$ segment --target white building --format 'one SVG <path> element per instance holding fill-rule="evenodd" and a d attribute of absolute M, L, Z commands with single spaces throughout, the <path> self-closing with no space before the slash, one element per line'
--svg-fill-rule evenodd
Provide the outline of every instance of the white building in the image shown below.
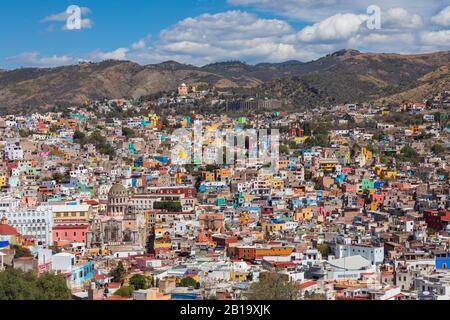
<path fill-rule="evenodd" d="M 5 214 L 10 211 L 14 211 L 18 208 L 20 201 L 19 199 L 8 196 L 4 197 L 1 197 L 0 200 L 0 218 L 3 218 L 1 217 L 6 216 Z"/>
<path fill-rule="evenodd" d="M 24 159 L 24 152 L 22 148 L 21 147 L 19 142 L 14 142 L 16 143 L 7 143 L 4 149 L 4 156 L 5 160 L 11 161 L 22 160 Z"/>
<path fill-rule="evenodd" d="M 377 247 L 359 244 L 347 245 L 349 244 L 336 244 L 335 251 L 336 258 L 341 258 L 354 256 L 359 255 L 370 261 L 374 265 L 383 263 L 384 259 L 384 246 Z"/>
<path fill-rule="evenodd" d="M 431 274 L 425 275 L 416 279 L 415 282 L 415 286 L 418 291 L 418 296 L 419 300 L 450 300 L 450 272 L 442 271 Z"/>
<path fill-rule="evenodd" d="M 375 266 L 371 264 L 371 262 L 359 255 L 338 259 L 330 260 L 325 263 L 326 269 L 326 279 L 331 280 L 341 280 L 356 279 L 360 279 L 362 273 L 367 273 L 376 272 Z"/>
<path fill-rule="evenodd" d="M 36 208 L 18 208 L 8 211 L 2 214 L 8 219 L 8 223 L 15 228 L 16 228 L 19 233 L 24 236 L 29 236 L 42 243 L 42 244 L 51 245 L 53 244 L 52 232 L 53 224 L 53 212 L 50 206 L 40 206 Z"/>

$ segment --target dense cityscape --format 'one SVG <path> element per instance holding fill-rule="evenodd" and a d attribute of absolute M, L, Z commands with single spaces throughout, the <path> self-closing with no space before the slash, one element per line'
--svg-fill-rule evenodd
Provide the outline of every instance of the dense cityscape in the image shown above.
<path fill-rule="evenodd" d="M 70 315 L 107 318 L 150 317 L 169 319 L 274 319 L 287 312 L 287 317 L 369 315 L 383 317 L 402 307 L 401 316 L 422 311 L 431 316 L 429 305 L 450 301 L 450 0 L 166 0 L 162 1 L 22 0 L 0 2 L 0 183 L 0 315 L 53 317 L 65 320 Z"/>
<path fill-rule="evenodd" d="M 209 90 L 198 91 L 195 85 L 182 84 L 169 98 L 159 97 L 145 101 L 105 100 L 59 112 L 36 113 L 27 115 L 5 115 L 0 118 L 0 148 L 2 155 L 0 170 L 0 227 L 1 281 L 15 281 L 17 297 L 1 285 L 0 299 L 163 300 L 260 300 L 289 299 L 314 300 L 450 300 L 449 250 L 450 226 L 449 170 L 450 92 L 444 91 L 423 101 L 408 101 L 398 105 L 346 104 L 295 112 L 271 111 L 268 103 L 234 102 L 231 112 L 200 114 L 192 110 L 161 114 L 154 110 L 173 102 L 177 111 L 187 101 L 205 101 L 217 108 L 231 105 Z M 203 123 L 200 153 L 205 154 L 217 141 L 207 136 L 207 132 L 241 132 L 253 128 L 279 132 L 278 152 L 267 161 L 232 158 L 231 162 L 196 160 L 194 152 L 182 165 L 175 162 L 179 140 L 173 138 L 179 130 L 191 130 L 199 123 Z M 35 291 L 24 297 L 20 286 L 41 286 L 47 281 L 59 289 L 52 293 Z M 253 146 L 248 137 L 240 147 L 234 140 L 230 147 L 235 154 L 248 155 Z M 34 281 L 22 280 L 22 273 L 31 273 Z"/>

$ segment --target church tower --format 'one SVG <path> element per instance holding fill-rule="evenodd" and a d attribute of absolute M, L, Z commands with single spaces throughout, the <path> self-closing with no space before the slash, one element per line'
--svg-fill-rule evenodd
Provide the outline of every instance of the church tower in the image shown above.
<path fill-rule="evenodd" d="M 126 215 L 128 210 L 129 200 L 129 196 L 127 191 L 123 185 L 118 183 L 112 186 L 108 194 L 107 215 L 111 217 L 122 217 Z"/>
<path fill-rule="evenodd" d="M 151 225 L 149 228 L 149 233 L 147 239 L 147 253 L 151 254 L 155 254 L 155 247 L 154 249 L 156 234 L 155 230 L 155 226 L 156 225 L 152 224 Z"/>

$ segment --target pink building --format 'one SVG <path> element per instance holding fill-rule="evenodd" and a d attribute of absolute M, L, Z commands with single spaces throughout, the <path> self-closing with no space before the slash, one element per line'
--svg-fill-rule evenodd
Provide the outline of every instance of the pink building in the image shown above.
<path fill-rule="evenodd" d="M 189 87 L 185 84 L 183 83 L 182 85 L 178 87 L 178 94 L 181 95 L 187 95 L 189 92 Z"/>
<path fill-rule="evenodd" d="M 355 185 L 344 185 L 343 187 L 343 191 L 347 193 L 356 194 L 357 192 L 357 186 Z"/>
<path fill-rule="evenodd" d="M 75 242 L 80 243 L 86 243 L 87 235 L 89 228 L 89 224 L 74 224 L 72 225 L 57 225 L 53 227 L 53 237 L 54 241 L 67 241 L 73 243 Z"/>

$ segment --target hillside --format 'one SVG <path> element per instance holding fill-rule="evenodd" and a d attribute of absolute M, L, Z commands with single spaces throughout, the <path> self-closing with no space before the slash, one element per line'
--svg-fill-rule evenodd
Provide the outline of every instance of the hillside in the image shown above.
<path fill-rule="evenodd" d="M 262 63 L 255 66 L 236 61 L 217 63 L 199 67 L 169 61 L 159 64 L 142 66 L 128 61 L 107 61 L 52 68 L 25 68 L 9 71 L 0 71 L 0 112 L 12 112 L 36 110 L 61 105 L 78 105 L 101 98 L 135 98 L 163 91 L 175 90 L 180 83 L 207 83 L 219 89 L 230 88 L 243 88 L 268 96 L 286 99 L 294 106 L 313 106 L 319 104 L 368 101 L 387 97 L 393 100 L 403 99 L 408 96 L 421 97 L 429 91 L 448 87 L 448 78 L 450 63 L 450 52 L 414 55 L 360 53 L 354 50 L 342 50 L 306 64 L 295 60 L 282 63 Z"/>
<path fill-rule="evenodd" d="M 388 96 L 390 101 L 398 102 L 405 99 L 424 99 L 430 92 L 431 88 L 450 88 L 446 84 L 448 79 L 450 62 L 450 52 L 443 52 L 425 55 L 370 54 L 365 54 L 352 50 L 344 50 L 307 64 L 308 71 L 301 76 L 278 79 L 267 82 L 259 88 L 262 95 L 280 98 L 287 98 L 293 106 L 306 107 L 317 105 L 326 105 L 330 103 L 339 103 L 362 102 L 378 100 Z"/>

